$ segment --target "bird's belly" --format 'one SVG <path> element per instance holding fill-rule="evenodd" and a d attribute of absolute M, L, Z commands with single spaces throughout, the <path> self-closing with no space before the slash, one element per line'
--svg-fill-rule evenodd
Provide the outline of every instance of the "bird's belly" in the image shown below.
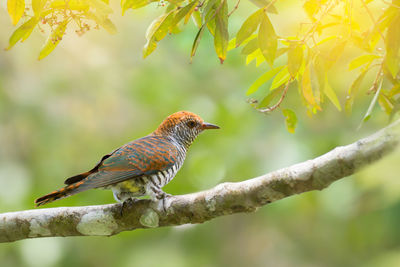
<path fill-rule="evenodd" d="M 124 181 L 117 184 L 113 186 L 119 189 L 119 191 L 125 192 L 136 193 L 140 193 L 142 190 L 144 194 L 144 186 L 141 182 L 140 184 L 136 179 L 132 179 L 130 180 Z"/>

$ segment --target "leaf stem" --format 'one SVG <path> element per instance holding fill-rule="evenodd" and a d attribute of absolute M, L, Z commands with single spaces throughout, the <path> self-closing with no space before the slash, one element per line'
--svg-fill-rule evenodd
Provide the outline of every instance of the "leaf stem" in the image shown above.
<path fill-rule="evenodd" d="M 281 96 L 277 103 L 274 105 L 273 106 L 262 109 L 257 109 L 259 112 L 264 113 L 268 113 L 273 111 L 278 108 L 281 104 L 283 100 L 286 96 L 288 91 L 289 85 L 292 83 L 293 79 L 291 78 L 286 84 Z"/>

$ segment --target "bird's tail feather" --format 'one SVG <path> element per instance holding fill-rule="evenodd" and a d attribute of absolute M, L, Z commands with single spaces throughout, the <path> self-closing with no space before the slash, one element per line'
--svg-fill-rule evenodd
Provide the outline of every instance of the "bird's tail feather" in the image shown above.
<path fill-rule="evenodd" d="M 58 190 L 54 191 L 35 200 L 35 206 L 38 207 L 45 204 L 73 195 L 77 193 L 86 190 L 81 187 L 81 185 L 85 182 L 83 181 L 79 181 L 79 182 L 66 186 Z"/>

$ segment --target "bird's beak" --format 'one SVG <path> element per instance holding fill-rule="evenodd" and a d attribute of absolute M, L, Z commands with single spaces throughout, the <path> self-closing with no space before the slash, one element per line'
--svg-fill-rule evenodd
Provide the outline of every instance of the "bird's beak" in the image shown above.
<path fill-rule="evenodd" d="M 216 125 L 209 123 L 204 123 L 202 124 L 202 128 L 203 130 L 210 129 L 220 129 L 220 127 Z"/>

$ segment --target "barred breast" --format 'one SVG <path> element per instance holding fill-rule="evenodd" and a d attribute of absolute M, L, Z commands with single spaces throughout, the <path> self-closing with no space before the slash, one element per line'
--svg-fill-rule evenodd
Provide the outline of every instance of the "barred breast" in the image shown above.
<path fill-rule="evenodd" d="M 151 175 L 148 177 L 149 181 L 153 183 L 156 186 L 160 188 L 164 187 L 167 184 L 172 180 L 180 168 L 181 166 L 182 165 L 178 163 L 176 164 L 175 164 L 171 167 L 170 168 L 163 171 L 160 171 L 155 174 Z"/>

